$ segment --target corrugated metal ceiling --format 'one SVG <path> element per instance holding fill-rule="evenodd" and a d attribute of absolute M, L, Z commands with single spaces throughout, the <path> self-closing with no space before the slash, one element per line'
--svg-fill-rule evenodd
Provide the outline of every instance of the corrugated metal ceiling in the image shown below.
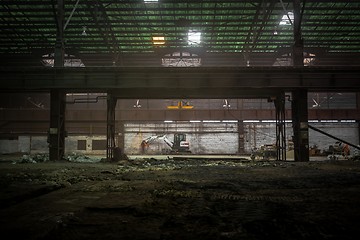
<path fill-rule="evenodd" d="M 246 56 L 247 59 L 256 58 L 259 65 L 269 65 L 288 52 L 293 43 L 293 25 L 280 25 L 283 16 L 293 10 L 292 0 L 242 0 L 219 1 L 215 0 L 191 1 L 160 0 L 156 3 L 146 3 L 142 0 L 65 0 L 65 19 L 66 28 L 64 32 L 66 53 L 76 55 L 89 63 L 98 55 L 96 64 L 101 65 L 101 59 L 121 60 L 123 64 L 129 61 L 134 63 L 139 59 L 154 58 L 178 51 L 187 51 L 210 57 L 208 63 L 216 56 L 220 59 L 211 63 L 219 65 L 219 61 L 235 56 Z M 357 59 L 360 53 L 360 2 L 356 1 L 307 0 L 301 2 L 303 14 L 301 27 L 305 51 L 320 56 L 333 55 L 339 58 L 349 59 L 349 57 Z M 0 54 L 5 57 L 14 56 L 40 56 L 53 52 L 56 39 L 56 0 L 2 0 L 0 7 Z M 201 31 L 201 44 L 188 45 L 188 30 Z M 165 37 L 165 44 L 155 45 L 152 40 L 153 35 Z"/>

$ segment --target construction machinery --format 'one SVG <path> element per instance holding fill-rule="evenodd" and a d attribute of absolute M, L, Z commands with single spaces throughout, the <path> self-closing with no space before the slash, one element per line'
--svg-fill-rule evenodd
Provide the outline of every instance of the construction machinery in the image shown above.
<path fill-rule="evenodd" d="M 172 141 L 168 139 L 166 134 L 162 135 L 159 135 L 151 136 L 145 139 L 141 142 L 142 152 L 145 153 L 145 148 L 149 146 L 152 142 L 158 139 L 162 140 L 171 148 L 170 153 L 173 154 L 178 154 L 191 153 L 190 149 L 190 145 L 188 141 L 186 139 L 186 134 L 182 133 L 175 133 L 174 136 L 174 141 Z"/>
<path fill-rule="evenodd" d="M 275 158 L 276 160 L 277 154 L 277 149 L 275 144 L 266 144 L 258 148 L 252 149 L 252 152 L 250 156 L 251 160 L 259 159 L 262 160 L 268 160 L 271 158 Z"/>

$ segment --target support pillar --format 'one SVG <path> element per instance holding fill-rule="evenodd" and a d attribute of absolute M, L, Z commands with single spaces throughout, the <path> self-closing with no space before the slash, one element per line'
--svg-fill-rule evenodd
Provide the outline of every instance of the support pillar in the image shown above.
<path fill-rule="evenodd" d="M 239 120 L 238 123 L 238 154 L 245 154 L 245 135 L 244 124 L 242 120 Z"/>
<path fill-rule="evenodd" d="M 277 96 L 274 102 L 276 113 L 276 140 L 277 156 L 277 160 L 286 160 L 286 136 L 285 115 L 285 94 L 280 94 L 282 95 Z"/>
<path fill-rule="evenodd" d="M 108 93 L 107 100 L 107 160 L 109 161 L 113 161 L 114 159 L 114 151 L 116 146 L 115 139 L 115 109 L 117 101 L 117 98 L 114 98 L 112 95 Z"/>
<path fill-rule="evenodd" d="M 57 0 L 56 22 L 57 31 L 56 38 L 54 53 L 54 67 L 63 67 L 64 65 L 64 55 L 65 57 L 64 48 L 65 50 L 64 43 L 64 25 L 65 21 L 64 19 L 65 7 L 64 0 Z"/>
<path fill-rule="evenodd" d="M 360 112 L 360 92 L 357 92 L 356 95 L 356 111 Z M 357 125 L 358 129 L 358 142 L 360 145 L 360 120 L 356 120 Z"/>
<path fill-rule="evenodd" d="M 309 141 L 308 137 L 309 133 L 308 128 L 308 104 L 307 89 L 300 89 L 292 92 L 292 114 L 293 130 L 294 134 L 293 138 L 294 146 L 294 155 L 295 161 L 309 161 Z M 294 12 L 294 20 L 293 27 L 294 41 L 293 50 L 292 54 L 293 66 L 298 67 L 304 67 L 303 46 L 303 41 L 301 31 L 301 21 L 302 17 L 301 4 L 301 0 L 293 0 Z"/>
<path fill-rule="evenodd" d="M 309 161 L 309 141 L 308 118 L 308 108 L 307 89 L 302 89 L 298 90 L 292 92 L 292 117 L 293 131 L 294 155 L 295 161 Z"/>
<path fill-rule="evenodd" d="M 55 89 L 50 91 L 50 127 L 48 132 L 49 154 L 49 159 L 52 161 L 57 161 L 62 159 L 64 155 L 65 151 L 65 119 L 66 97 L 66 91 Z M 64 67 L 64 14 L 65 11 L 64 0 L 57 0 L 56 22 L 57 30 L 56 41 L 54 51 L 54 67 Z"/>
<path fill-rule="evenodd" d="M 65 104 L 66 97 L 66 93 L 61 90 L 51 90 L 50 97 L 50 128 L 48 133 L 49 153 L 49 159 L 52 161 L 58 161 L 62 159 L 64 155 L 65 151 L 65 134 L 66 136 L 65 127 L 65 110 L 66 102 Z"/>
<path fill-rule="evenodd" d="M 293 32 L 294 40 L 292 52 L 292 58 L 293 66 L 299 67 L 303 67 L 304 65 L 303 42 L 301 31 L 301 23 L 302 15 L 301 11 L 300 0 L 294 0 L 294 13 Z"/>
<path fill-rule="evenodd" d="M 125 145 L 125 138 L 124 140 L 125 134 L 125 128 L 123 120 L 122 122 L 121 120 L 118 124 L 118 133 L 117 144 L 119 148 L 123 151 L 124 151 Z"/>

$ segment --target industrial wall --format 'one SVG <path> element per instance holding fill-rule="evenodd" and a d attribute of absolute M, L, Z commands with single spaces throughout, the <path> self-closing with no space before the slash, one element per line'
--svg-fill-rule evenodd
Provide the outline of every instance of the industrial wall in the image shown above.
<path fill-rule="evenodd" d="M 140 154 L 142 150 L 141 147 L 141 142 L 148 137 L 153 136 L 166 134 L 167 138 L 172 142 L 174 138 L 174 133 L 185 133 L 187 137 L 187 140 L 190 144 L 190 151 L 195 154 L 238 154 L 238 128 L 237 123 L 209 122 L 187 122 L 179 123 L 153 123 L 135 124 L 131 123 L 125 124 L 125 153 L 130 154 Z M 161 139 L 157 139 L 149 144 L 145 151 L 146 154 L 159 154 L 168 152 L 172 149 Z"/>
<path fill-rule="evenodd" d="M 187 134 L 187 140 L 190 144 L 190 149 L 193 154 L 239 154 L 239 130 L 244 132 L 244 149 L 246 153 L 250 153 L 252 149 L 261 147 L 266 144 L 276 144 L 276 126 L 273 121 L 263 122 L 252 121 L 254 122 L 244 122 L 242 126 L 236 122 L 204 122 L 162 123 L 138 123 L 140 124 L 129 123 L 124 125 L 125 133 L 124 139 L 125 141 L 125 153 L 130 154 L 140 154 L 142 150 L 141 147 L 141 141 L 151 136 L 166 134 L 169 140 L 173 140 L 174 133 L 181 132 Z M 317 122 L 312 122 L 311 125 L 339 138 L 357 145 L 359 144 L 359 130 L 358 123 L 352 122 L 333 122 L 329 123 Z M 336 140 L 310 129 L 309 132 L 309 145 L 312 146 L 316 145 L 319 149 L 325 149 L 334 144 Z M 167 153 L 170 149 L 168 145 L 161 139 L 157 139 L 148 146 L 145 150 L 147 154 L 158 154 Z M 287 122 L 285 130 L 287 143 L 292 140 L 292 124 Z"/>
<path fill-rule="evenodd" d="M 141 141 L 148 137 L 158 135 L 166 135 L 170 141 L 173 141 L 173 135 L 180 132 L 185 133 L 190 144 L 190 149 L 193 154 L 238 154 L 240 146 L 239 135 L 239 131 L 244 133 L 244 148 L 245 152 L 250 153 L 252 148 L 258 148 L 263 145 L 268 144 L 275 144 L 276 139 L 274 122 L 245 122 L 242 124 L 235 122 L 169 122 L 147 123 L 124 123 L 124 152 L 129 155 L 142 153 Z M 18 138 L 12 139 L 0 139 L 0 154 L 18 153 L 29 153 L 48 152 L 47 136 L 19 136 Z M 66 137 L 66 153 L 76 153 L 106 155 L 106 135 L 93 135 L 91 136 L 81 135 Z M 310 122 L 311 125 L 339 138 L 359 146 L 359 125 L 355 122 Z M 337 141 L 311 129 L 309 131 L 310 147 L 315 145 L 320 149 L 326 149 Z M 165 154 L 170 151 L 170 147 L 161 139 L 157 139 L 148 146 L 145 150 L 145 154 Z M 292 131 L 291 123 L 286 123 L 286 140 L 291 141 Z"/>
<path fill-rule="evenodd" d="M 5 140 L 6 139 L 0 140 L 0 154 L 21 153 L 28 153 L 32 154 L 41 153 L 48 153 L 48 147 L 47 136 L 19 136 L 17 139 Z M 65 140 L 65 146 L 66 154 L 74 153 L 85 154 L 106 155 L 106 136 L 68 136 Z"/>

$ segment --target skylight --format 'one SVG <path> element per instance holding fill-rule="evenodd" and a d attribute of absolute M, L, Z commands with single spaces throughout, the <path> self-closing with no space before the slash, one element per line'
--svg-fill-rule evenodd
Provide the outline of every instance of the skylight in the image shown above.
<path fill-rule="evenodd" d="M 190 30 L 188 33 L 188 44 L 191 45 L 199 45 L 201 41 L 201 32 L 197 31 Z"/>
<path fill-rule="evenodd" d="M 294 16 L 293 12 L 288 12 L 288 13 L 283 15 L 281 20 L 279 24 L 280 25 L 291 25 L 294 20 Z"/>

